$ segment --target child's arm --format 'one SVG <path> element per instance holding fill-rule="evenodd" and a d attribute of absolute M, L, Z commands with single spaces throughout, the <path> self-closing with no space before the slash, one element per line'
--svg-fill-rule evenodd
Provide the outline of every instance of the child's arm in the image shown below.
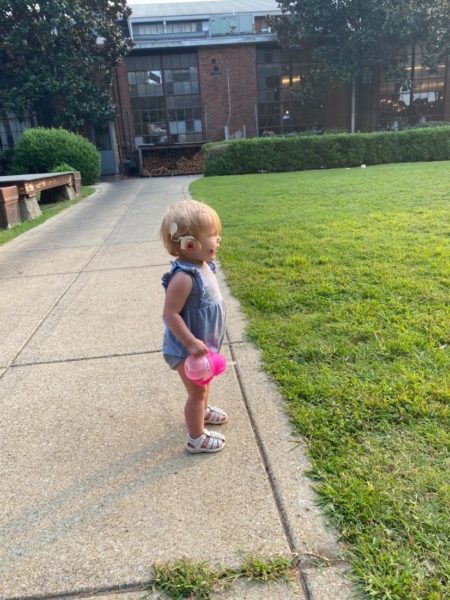
<path fill-rule="evenodd" d="M 178 271 L 172 278 L 167 288 L 166 293 L 163 314 L 164 321 L 170 330 L 180 342 L 189 352 L 192 356 L 200 356 L 208 352 L 208 348 L 204 342 L 193 335 L 188 328 L 180 314 L 192 289 L 192 279 L 190 275 L 184 272 Z"/>

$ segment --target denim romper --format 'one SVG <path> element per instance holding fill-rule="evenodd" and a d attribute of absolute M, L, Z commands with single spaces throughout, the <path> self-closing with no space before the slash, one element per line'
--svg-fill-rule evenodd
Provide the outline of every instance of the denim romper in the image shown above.
<path fill-rule="evenodd" d="M 200 339 L 212 350 L 218 352 L 224 340 L 226 321 L 226 307 L 219 288 L 215 274 L 216 268 L 214 262 L 208 262 L 199 267 L 187 261 L 174 260 L 170 271 L 164 274 L 162 278 L 162 285 L 166 290 L 171 279 L 175 273 L 181 270 L 192 276 L 192 290 L 180 314 L 189 329 L 196 338 Z M 163 352 L 164 358 L 169 365 L 173 369 L 189 355 L 188 351 L 176 338 L 166 325 L 163 340 Z"/>

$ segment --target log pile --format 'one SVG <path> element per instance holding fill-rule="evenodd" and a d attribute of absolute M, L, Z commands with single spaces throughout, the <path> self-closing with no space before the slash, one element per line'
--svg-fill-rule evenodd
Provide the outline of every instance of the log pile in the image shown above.
<path fill-rule="evenodd" d="M 172 148 L 168 149 L 160 149 L 156 151 L 142 151 L 143 175 L 150 177 L 178 175 L 198 174 L 203 172 L 203 159 L 201 149 L 197 148 Z"/>

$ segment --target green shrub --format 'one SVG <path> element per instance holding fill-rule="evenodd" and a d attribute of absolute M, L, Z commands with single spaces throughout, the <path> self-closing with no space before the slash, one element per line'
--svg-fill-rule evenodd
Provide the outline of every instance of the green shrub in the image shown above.
<path fill-rule="evenodd" d="M 71 171 L 77 171 L 67 163 L 63 162 L 54 167 L 51 171 L 55 173 L 61 173 Z"/>
<path fill-rule="evenodd" d="M 449 126 L 450 122 L 446 121 L 425 121 L 425 122 L 412 125 L 403 126 L 403 129 L 409 129 L 428 128 L 432 128 L 445 126 Z"/>
<path fill-rule="evenodd" d="M 205 176 L 267 172 L 277 172 L 329 168 L 355 167 L 364 164 L 370 165 L 375 164 L 445 160 L 450 159 L 450 126 L 411 129 L 395 132 L 384 132 L 349 134 L 332 134 L 304 136 L 281 136 L 257 138 L 205 144 L 203 148 L 204 156 L 204 172 Z"/>
<path fill-rule="evenodd" d="M 14 173 L 32 173 L 51 172 L 55 166 L 65 163 L 80 172 L 83 185 L 90 185 L 99 179 L 100 171 L 100 155 L 95 146 L 82 136 L 62 129 L 31 128 L 24 132 L 15 146 L 13 164 Z"/>

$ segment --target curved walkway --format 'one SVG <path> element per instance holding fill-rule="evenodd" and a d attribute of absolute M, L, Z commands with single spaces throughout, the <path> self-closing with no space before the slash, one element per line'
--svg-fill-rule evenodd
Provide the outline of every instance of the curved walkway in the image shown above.
<path fill-rule="evenodd" d="M 224 407 L 231 418 L 226 427 L 227 449 L 216 455 L 189 456 L 184 450 L 183 393 L 177 375 L 166 368 L 160 351 L 163 292 L 159 279 L 170 261 L 157 236 L 161 217 L 168 203 L 186 197 L 192 177 L 123 180 L 99 184 L 96 194 L 0 248 L 0 599 L 63 597 L 69 598 L 138 599 L 151 576 L 151 563 L 187 557 L 216 565 L 237 566 L 248 551 L 263 555 L 295 553 L 298 557 L 298 577 L 290 588 L 280 584 L 271 586 L 239 585 L 216 597 L 227 599 L 344 600 L 352 596 L 333 533 L 327 529 L 314 503 L 314 496 L 304 472 L 308 467 L 303 445 L 293 435 L 276 390 L 261 371 L 258 352 L 245 340 L 243 315 L 223 282 L 230 315 L 225 353 L 236 362 L 213 386 L 214 403 Z"/>

